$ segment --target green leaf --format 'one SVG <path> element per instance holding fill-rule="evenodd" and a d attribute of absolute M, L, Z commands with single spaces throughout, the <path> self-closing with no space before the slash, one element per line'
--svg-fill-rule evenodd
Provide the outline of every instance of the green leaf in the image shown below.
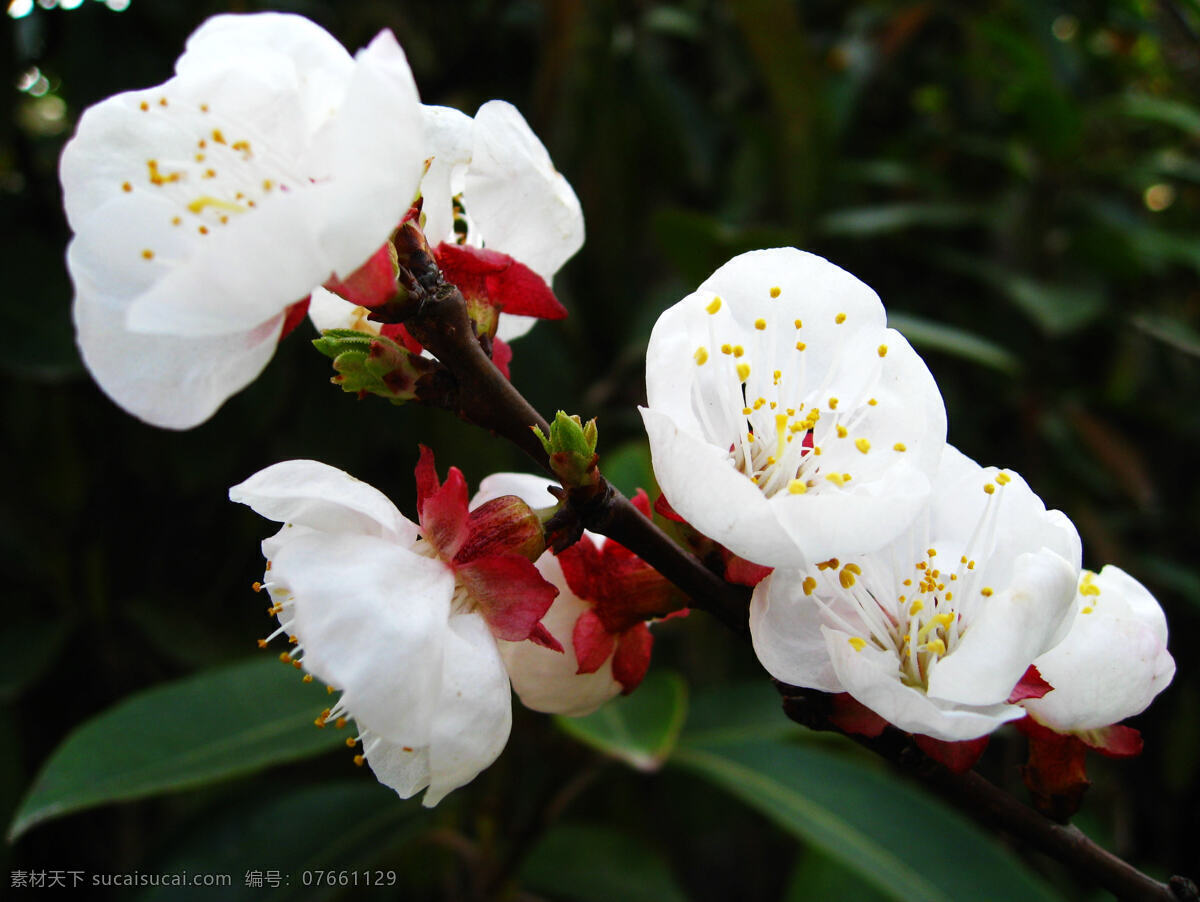
<path fill-rule="evenodd" d="M 677 673 L 667 671 L 651 672 L 633 694 L 608 703 L 592 714 L 577 718 L 555 717 L 558 726 L 574 738 L 626 763 L 636 769 L 650 772 L 658 769 L 672 753 L 687 715 L 687 685 Z"/>
<path fill-rule="evenodd" d="M 687 743 L 709 746 L 731 743 L 739 743 L 754 739 L 782 739 L 803 735 L 814 737 L 821 735 L 808 732 L 785 716 L 779 694 L 767 681 L 760 680 L 723 684 L 693 695 L 681 740 Z"/>
<path fill-rule="evenodd" d="M 1192 136 L 1200 136 L 1200 110 L 1180 101 L 1138 93 L 1129 93 L 1123 95 L 1112 103 L 1112 110 L 1117 114 L 1172 126 Z"/>
<path fill-rule="evenodd" d="M 344 744 L 345 733 L 313 727 L 314 718 L 329 703 L 323 687 L 302 683 L 300 673 L 272 658 L 260 658 L 231 667 L 206 672 L 131 696 L 73 731 L 46 763 L 20 807 L 9 830 L 10 841 L 42 821 L 93 806 L 197 786 L 263 769 L 268 766 L 311 756 Z"/>
<path fill-rule="evenodd" d="M 845 750 L 829 750 L 770 741 L 752 740 L 741 743 L 704 744 L 685 740 L 676 749 L 672 762 L 726 789 L 797 837 L 816 847 L 893 899 L 950 902 L 961 899 L 1016 900 L 1023 902 L 1055 899 L 1054 895 L 1015 858 L 965 818 L 911 786 L 870 767 Z"/>
<path fill-rule="evenodd" d="M 1003 347 L 969 331 L 955 326 L 904 313 L 888 312 L 888 324 L 899 331 L 914 345 L 924 350 L 937 350 L 1012 375 L 1021 369 L 1021 360 Z"/>
<path fill-rule="evenodd" d="M 1131 317 L 1131 323 L 1138 329 L 1175 349 L 1200 358 L 1200 333 L 1185 323 L 1168 315 L 1162 314 L 1145 313 Z"/>
<path fill-rule="evenodd" d="M 824 899 L 852 899 L 856 902 L 881 902 L 890 897 L 864 882 L 860 875 L 840 864 L 832 858 L 808 846 L 802 850 L 798 857 L 782 902 L 807 902 Z"/>
<path fill-rule="evenodd" d="M 977 257 L 950 251 L 943 251 L 936 254 L 936 259 L 951 270 L 976 279 L 1005 296 L 1046 334 L 1050 336 L 1064 335 L 1078 330 L 1089 324 L 1103 313 L 1106 303 L 1103 288 L 1098 284 L 1075 283 L 1058 285 L 1036 280 L 1011 269 Z"/>
<path fill-rule="evenodd" d="M 331 869 L 358 881 L 350 893 L 363 892 L 365 879 L 376 880 L 377 873 L 364 874 L 410 840 L 430 820 L 430 812 L 413 799 L 406 802 L 365 774 L 362 780 L 298 789 L 282 797 L 265 801 L 252 797 L 197 824 L 154 870 L 162 874 L 228 874 L 233 884 L 217 891 L 207 886 L 165 886 L 148 889 L 139 898 L 139 902 L 209 902 L 218 895 L 223 900 L 254 900 L 276 902 L 293 899 L 318 900 L 347 894 L 347 888 L 328 884 L 304 886 L 304 873 Z M 403 887 L 406 875 L 393 873 L 394 880 L 383 870 L 381 884 Z M 268 871 L 278 872 L 280 886 L 274 887 L 265 879 Z M 264 879 L 262 885 L 253 885 L 253 874 Z"/>
<path fill-rule="evenodd" d="M 984 221 L 985 211 L 975 206 L 953 203 L 930 202 L 926 203 L 902 203 L 838 210 L 824 216 L 818 224 L 817 231 L 825 235 L 859 237 L 872 236 L 904 231 L 920 227 L 952 228 Z"/>
<path fill-rule="evenodd" d="M 630 836 L 612 829 L 596 826 L 564 824 L 552 827 L 532 851 L 522 867 L 520 874 L 522 882 L 537 891 L 575 902 L 608 902 L 619 899 L 623 902 L 683 902 L 687 898 L 673 877 L 665 860 L 646 845 Z"/>

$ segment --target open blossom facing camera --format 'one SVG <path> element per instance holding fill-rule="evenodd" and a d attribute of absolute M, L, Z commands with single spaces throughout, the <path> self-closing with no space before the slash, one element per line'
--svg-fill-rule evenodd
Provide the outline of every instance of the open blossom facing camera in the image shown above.
<path fill-rule="evenodd" d="M 330 277 L 348 277 L 378 250 L 413 201 L 426 156 L 418 95 L 405 56 L 390 32 L 382 32 L 353 59 L 325 30 L 298 16 L 266 13 L 212 17 L 191 36 L 173 77 L 161 85 L 112 97 L 86 111 L 63 154 L 60 171 L 67 217 L 75 236 L 67 256 L 76 291 L 74 316 L 84 360 L 100 385 L 116 402 L 147 422 L 176 429 L 199 424 L 264 368 L 282 333 L 303 310 L 291 309 Z"/>
<path fill-rule="evenodd" d="M 875 552 L 827 560 L 798 569 L 777 569 L 756 587 L 750 611 L 751 631 L 758 659 L 775 678 L 788 683 L 834 693 L 847 692 L 886 721 L 906 731 L 945 741 L 971 740 L 986 735 L 1002 723 L 1024 717 L 1024 709 L 1009 701 L 1031 664 L 1055 646 L 1070 628 L 1080 564 L 1080 541 L 1072 523 L 1059 511 L 1049 511 L 1018 475 L 978 465 L 950 446 L 946 446 L 928 512 L 888 545 Z"/>
<path fill-rule="evenodd" d="M 406 799 L 428 786 L 423 803 L 432 807 L 448 792 L 470 781 L 502 752 L 511 724 L 509 680 L 497 646 L 497 639 L 557 645 L 540 622 L 558 591 L 538 574 L 530 560 L 542 552 L 541 525 L 519 498 L 500 497 L 468 513 L 465 479 L 456 468 L 440 484 L 429 449 L 423 449 L 417 469 L 419 525 L 407 520 L 382 493 L 336 469 L 314 461 L 290 461 L 271 466 L 230 490 L 230 498 L 285 526 L 262 544 L 268 562 L 265 580 L 279 624 L 276 634 L 295 638 L 292 652 L 283 654 L 343 694 L 321 721 L 355 720 L 365 759 L 379 779 Z"/>
<path fill-rule="evenodd" d="M 697 291 L 662 314 L 654 328 L 647 353 L 648 407 L 643 409 L 657 479 L 672 508 L 697 530 L 749 561 L 766 566 L 791 566 L 851 550 L 877 549 L 910 524 L 926 500 L 945 437 L 945 411 L 939 391 L 925 365 L 900 334 L 886 327 L 882 303 L 866 285 L 822 258 L 790 247 L 741 254 L 717 270 Z"/>

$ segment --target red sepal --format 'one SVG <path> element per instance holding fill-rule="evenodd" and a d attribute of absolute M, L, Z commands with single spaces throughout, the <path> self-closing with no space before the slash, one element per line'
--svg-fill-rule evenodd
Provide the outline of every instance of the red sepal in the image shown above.
<path fill-rule="evenodd" d="M 639 623 L 624 633 L 618 640 L 612 668 L 613 677 L 622 687 L 622 694 L 627 695 L 637 688 L 647 672 L 650 664 L 653 636 L 645 623 Z"/>
<path fill-rule="evenodd" d="M 344 279 L 340 279 L 335 276 L 326 281 L 324 287 L 353 304 L 371 309 L 380 306 L 395 295 L 397 271 L 394 256 L 395 251 L 390 242 L 383 245 L 364 263 Z"/>
<path fill-rule="evenodd" d="M 1007 701 L 1008 704 L 1013 704 L 1026 699 L 1038 699 L 1043 697 L 1055 688 L 1043 678 L 1035 666 L 1031 664 L 1013 689 Z"/>
<path fill-rule="evenodd" d="M 505 378 L 511 380 L 510 368 L 509 365 L 513 356 L 513 352 L 509 344 L 498 338 L 494 338 L 492 342 L 492 362 Z"/>
<path fill-rule="evenodd" d="M 1083 731 L 1076 734 L 1088 747 L 1107 757 L 1116 758 L 1132 757 L 1141 753 L 1144 744 L 1140 732 L 1133 728 L 1117 724 L 1095 730 Z"/>
<path fill-rule="evenodd" d="M 455 566 L 455 575 L 467 589 L 496 637 L 510 641 L 520 641 L 532 638 L 539 644 L 561 652 L 563 647 L 539 623 L 558 593 L 558 589 L 545 580 L 529 560 L 516 554 L 503 554 L 474 560 L 469 563 Z"/>
<path fill-rule="evenodd" d="M 915 733 L 913 737 L 916 744 L 927 756 L 940 763 L 955 773 L 964 773 L 972 768 L 982 755 L 988 744 L 989 735 L 970 740 L 950 742 Z"/>
<path fill-rule="evenodd" d="M 724 577 L 726 581 L 751 588 L 771 573 L 773 568 L 756 564 L 739 557 L 729 552 L 726 560 Z"/>
<path fill-rule="evenodd" d="M 456 555 L 468 537 L 468 505 L 466 480 L 456 467 L 450 467 L 445 484 L 439 484 L 433 453 L 428 447 L 421 445 L 419 461 L 415 469 L 418 515 L 422 536 L 433 545 L 442 559 L 449 561 Z"/>
<path fill-rule="evenodd" d="M 614 651 L 615 637 L 608 630 L 593 610 L 587 610 L 578 617 L 573 632 L 572 641 L 578 663 L 577 674 L 595 673 Z"/>
<path fill-rule="evenodd" d="M 832 711 L 829 718 L 831 723 L 848 734 L 865 736 L 871 738 L 879 736 L 888 725 L 886 720 L 860 702 L 848 693 L 839 693 L 832 696 Z"/>
<path fill-rule="evenodd" d="M 492 250 L 443 242 L 434 251 L 434 257 L 445 278 L 457 286 L 465 296 L 485 299 L 500 312 L 554 320 L 565 318 L 567 313 L 543 278 L 523 264 L 508 255 Z"/>
<path fill-rule="evenodd" d="M 1036 808 L 1045 815 L 1064 822 L 1076 812 L 1090 783 L 1086 775 L 1086 746 L 1077 736 L 1054 732 L 1027 716 L 1015 725 L 1029 737 L 1028 763 L 1022 768 L 1022 776 Z"/>
<path fill-rule="evenodd" d="M 422 353 L 423 347 L 408 331 L 403 324 L 381 324 L 380 333 L 385 337 L 397 342 L 410 352 L 418 355 Z"/>
<path fill-rule="evenodd" d="M 683 523 L 687 522 L 671 507 L 664 494 L 660 494 L 654 502 L 654 510 L 666 519 L 676 522 Z"/>
<path fill-rule="evenodd" d="M 309 308 L 311 296 L 307 296 L 301 300 L 287 307 L 284 313 L 284 318 L 279 338 L 280 342 L 288 335 L 304 320 Z"/>

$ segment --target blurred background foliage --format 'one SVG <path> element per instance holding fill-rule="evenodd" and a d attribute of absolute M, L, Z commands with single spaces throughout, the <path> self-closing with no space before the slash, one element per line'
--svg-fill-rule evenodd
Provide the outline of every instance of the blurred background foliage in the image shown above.
<path fill-rule="evenodd" d="M 230 871 L 236 896 L 319 898 L 299 881 L 302 867 L 394 869 L 400 881 L 380 898 L 461 898 L 504 891 L 553 899 L 969 898 L 969 871 L 999 881 L 989 898 L 1049 896 L 1096 898 L 1051 862 L 1033 856 L 1017 879 L 970 855 L 966 828 L 844 745 L 788 727 L 752 654 L 700 615 L 659 629 L 653 681 L 616 712 L 560 730 L 550 719 L 518 709 L 510 747 L 494 767 L 431 813 L 394 799 L 308 724 L 324 698 L 298 696 L 298 677 L 252 652 L 269 624 L 249 584 L 262 572 L 257 544 L 270 525 L 225 500 L 225 488 L 280 458 L 317 457 L 383 488 L 409 513 L 418 440 L 475 481 L 493 470 L 526 468 L 515 451 L 435 412 L 350 399 L 328 384 L 328 363 L 294 334 L 261 378 L 199 429 L 179 434 L 148 428 L 116 409 L 87 378 L 73 345 L 56 159 L 81 110 L 109 94 L 164 81 L 188 34 L 209 14 L 270 8 L 305 13 L 354 49 L 386 26 L 401 38 L 425 100 L 473 111 L 488 98 L 505 98 L 521 108 L 581 197 L 589 241 L 555 282 L 571 316 L 517 342 L 513 380 L 545 414 L 560 408 L 600 418 L 602 466 L 626 492 L 652 479 L 639 430 L 644 348 L 655 317 L 737 251 L 792 244 L 827 256 L 873 286 L 934 371 L 947 400 L 951 441 L 980 461 L 1014 468 L 1080 527 L 1088 567 L 1115 562 L 1146 582 L 1167 610 L 1179 670 L 1173 685 L 1135 724 L 1146 736 L 1146 753 L 1130 762 L 1089 761 L 1094 784 L 1078 822 L 1101 842 L 1157 876 L 1196 869 L 1200 814 L 1200 669 L 1186 650 L 1200 635 L 1200 573 L 1196 572 L 1200 374 L 1200 4 L 1193 0 L 994 0 L 985 3 L 734 0 L 240 2 L 144 0 L 11 0 L 7 6 L 0 145 L 2 431 L 8 475 L 0 519 L 6 604 L 0 642 L 0 806 L 8 823 L 45 763 L 79 725 L 147 687 L 169 685 L 72 738 L 47 797 L 84 810 L 34 826 L 0 852 L 6 870 Z M 1020 795 L 1021 738 L 996 736 L 982 769 Z M 291 887 L 244 888 L 245 870 L 290 872 Z M 110 786 L 87 776 L 109 766 L 138 765 Z M 218 745 L 209 771 L 186 759 Z M 186 898 L 123 889 L 112 898 Z"/>

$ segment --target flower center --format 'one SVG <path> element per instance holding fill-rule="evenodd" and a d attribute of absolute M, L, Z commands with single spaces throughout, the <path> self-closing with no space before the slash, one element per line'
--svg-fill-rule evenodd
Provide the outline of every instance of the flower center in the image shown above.
<path fill-rule="evenodd" d="M 843 564 L 835 558 L 816 564 L 816 575 L 809 574 L 801 584 L 806 596 L 820 590 L 821 607 L 829 623 L 850 635 L 849 642 L 857 652 L 869 646 L 895 655 L 900 679 L 906 685 L 926 691 L 933 663 L 952 653 L 968 630 L 976 609 L 995 594 L 993 587 L 983 584 L 983 573 L 976 561 L 994 546 L 999 500 L 997 490 L 1012 480 L 1002 471 L 983 487 L 988 497 L 975 528 L 961 553 L 952 542 L 932 542 L 916 560 L 906 566 L 896 553 L 871 556 Z"/>
<path fill-rule="evenodd" d="M 309 179 L 291 171 L 293 167 L 270 149 L 270 143 L 245 123 L 233 121 L 212 110 L 209 104 L 169 98 L 164 95 L 155 100 L 145 99 L 138 106 L 146 117 L 178 117 L 180 131 L 193 133 L 194 141 L 189 151 L 172 148 L 169 156 L 145 160 L 139 176 L 123 182 L 121 186 L 126 194 L 142 188 L 168 200 L 178 211 L 163 224 L 184 230 L 199 240 L 229 223 L 231 218 L 254 209 L 269 196 L 308 183 Z M 153 247 L 141 250 L 142 259 L 153 260 L 157 253 Z M 161 131 L 161 122 L 152 126 Z"/>
<path fill-rule="evenodd" d="M 833 342 L 832 356 L 816 379 L 808 372 L 809 348 L 801 319 L 784 322 L 782 306 L 778 317 L 756 319 L 743 344 L 722 340 L 721 331 L 749 332 L 731 323 L 722 298 L 715 296 L 706 307 L 709 343 L 699 346 L 692 357 L 698 367 L 709 367 L 703 378 L 693 382 L 693 407 L 711 440 L 728 448 L 730 464 L 752 481 L 769 497 L 785 492 L 791 494 L 848 489 L 853 479 L 846 453 L 835 454 L 842 466 L 821 457 L 831 442 L 846 443 L 833 450 L 848 451 L 855 460 L 872 452 L 869 416 L 879 405 L 877 398 L 865 396 L 870 379 L 855 380 L 862 386 L 852 397 L 839 398 L 830 383 L 837 373 L 844 342 Z M 832 320 L 835 328 L 847 323 L 847 314 L 837 313 Z M 780 299 L 781 289 L 772 286 L 767 294 L 774 301 Z M 898 442 L 890 446 L 893 452 L 904 453 L 907 446 Z M 878 345 L 878 358 L 887 357 L 887 345 Z"/>

